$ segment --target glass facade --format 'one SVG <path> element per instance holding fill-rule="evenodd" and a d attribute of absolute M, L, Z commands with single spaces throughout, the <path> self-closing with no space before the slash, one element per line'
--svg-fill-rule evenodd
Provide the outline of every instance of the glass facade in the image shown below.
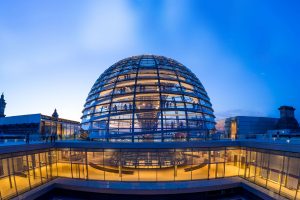
<path fill-rule="evenodd" d="M 26 140 L 27 133 L 29 136 L 29 140 L 36 141 L 45 140 L 51 136 L 55 136 L 57 140 L 62 140 L 79 138 L 80 134 L 80 122 L 59 118 L 57 118 L 45 115 L 37 114 L 32 114 L 30 115 L 24 115 L 16 116 L 1 118 L 2 122 L 0 125 L 0 141 L 8 142 L 11 141 L 22 141 Z"/>
<path fill-rule="evenodd" d="M 194 148 L 172 149 L 115 149 L 61 148 L 5 154 L 0 155 L 0 199 L 8 199 L 28 191 L 57 177 L 71 178 L 81 180 L 133 181 L 182 181 L 205 180 L 238 176 L 281 195 L 289 199 L 300 199 L 299 187 L 300 159 L 299 153 L 282 152 L 259 149 L 232 147 L 218 147 L 214 148 Z"/>
<path fill-rule="evenodd" d="M 79 122 L 58 118 L 49 117 L 49 116 L 42 115 L 42 118 L 40 124 L 40 131 L 39 131 L 42 138 L 44 138 L 51 135 L 56 135 L 57 139 L 59 140 L 74 139 L 78 137 L 80 133 L 80 126 Z"/>
<path fill-rule="evenodd" d="M 82 119 L 82 129 L 89 131 L 89 137 L 95 140 L 118 141 L 130 141 L 134 142 L 145 141 L 175 141 L 202 140 L 207 138 L 209 134 L 214 130 L 215 124 L 212 106 L 209 98 L 203 86 L 197 77 L 188 68 L 174 60 L 161 56 L 144 55 L 127 58 L 118 62 L 106 70 L 97 80 L 89 93 L 84 107 Z"/>

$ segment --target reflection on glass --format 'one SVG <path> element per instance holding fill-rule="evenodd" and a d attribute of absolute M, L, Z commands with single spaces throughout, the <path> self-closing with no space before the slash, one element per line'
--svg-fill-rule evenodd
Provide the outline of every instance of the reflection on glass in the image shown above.
<path fill-rule="evenodd" d="M 211 103 L 202 85 L 195 75 L 187 68 L 181 64 L 171 59 L 160 56 L 146 55 L 127 58 L 119 61 L 107 70 L 99 77 L 89 93 L 83 112 L 82 121 L 82 128 L 89 133 L 89 138 L 96 140 L 104 140 L 112 142 L 128 141 L 137 142 L 187 141 L 192 140 L 206 140 L 210 133 L 214 131 L 214 117 Z"/>
<path fill-rule="evenodd" d="M 54 178 L 59 177 L 87 180 L 126 181 L 173 181 L 196 180 L 203 180 L 237 176 L 243 177 L 247 180 L 281 195 L 289 199 L 293 199 L 299 196 L 298 190 L 300 162 L 299 154 L 273 151 L 269 152 L 256 149 L 246 149 L 234 147 L 227 147 L 225 148 L 193 148 L 171 149 L 77 149 L 64 148 L 46 151 L 24 152 L 16 154 L 1 155 L 0 160 L 0 193 L 2 199 L 8 199 L 38 186 L 46 183 Z"/>

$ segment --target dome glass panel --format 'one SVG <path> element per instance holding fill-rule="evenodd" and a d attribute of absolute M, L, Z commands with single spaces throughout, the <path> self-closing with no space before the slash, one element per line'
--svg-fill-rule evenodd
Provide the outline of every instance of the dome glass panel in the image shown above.
<path fill-rule="evenodd" d="M 109 141 L 147 142 L 180 141 L 205 140 L 214 129 L 215 124 L 212 105 L 208 96 L 203 86 L 199 80 L 187 67 L 172 59 L 161 56 L 147 55 L 126 58 L 116 63 L 105 71 L 97 80 L 90 91 L 84 106 L 82 121 L 82 128 L 88 132 L 89 138 L 94 140 Z"/>

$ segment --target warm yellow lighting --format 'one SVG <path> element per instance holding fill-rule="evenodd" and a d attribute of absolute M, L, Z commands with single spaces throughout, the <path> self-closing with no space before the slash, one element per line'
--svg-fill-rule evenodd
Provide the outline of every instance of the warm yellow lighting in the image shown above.
<path fill-rule="evenodd" d="M 231 124 L 231 136 L 229 136 L 233 139 L 236 139 L 237 135 L 237 125 L 236 121 L 232 121 Z"/>
<path fill-rule="evenodd" d="M 27 155 L 29 159 L 29 168 L 17 166 L 17 163 L 13 162 L 15 166 L 14 170 L 22 170 L 18 174 L 9 176 L 7 175 L 0 178 L 0 190 L 1 198 L 7 199 L 16 194 L 16 188 L 20 194 L 42 184 L 42 180 L 46 182 L 51 179 L 50 174 L 54 177 L 76 178 L 86 180 L 88 175 L 89 180 L 127 181 L 161 181 L 204 180 L 208 179 L 208 173 L 210 179 L 237 176 L 239 175 L 252 182 L 255 176 L 255 183 L 259 185 L 267 185 L 267 189 L 275 191 L 279 191 L 293 199 L 296 195 L 297 181 L 295 186 L 292 185 L 295 179 L 286 172 L 282 172 L 277 175 L 273 170 L 280 166 L 270 166 L 270 175 L 267 177 L 261 173 L 262 168 L 251 163 L 246 163 L 250 170 L 256 167 L 256 172 L 249 170 L 251 177 L 244 177 L 245 168 L 242 161 L 227 161 L 233 155 L 236 157 L 243 154 L 235 154 L 240 150 L 226 150 L 225 167 L 224 173 L 219 171 L 221 164 L 209 163 L 209 151 L 198 152 L 192 151 L 183 152 L 177 151 L 175 156 L 176 160 L 182 156 L 193 156 L 192 164 L 181 165 L 179 162 L 172 162 L 169 160 L 160 161 L 159 155 L 149 151 L 145 152 L 146 159 L 138 161 L 142 168 L 134 168 L 134 161 L 125 161 L 125 165 L 120 165 L 120 159 L 115 166 L 106 160 L 114 156 L 120 157 L 119 151 L 115 149 L 106 149 L 105 152 L 89 152 L 85 156 L 85 152 L 77 151 L 67 151 L 56 151 L 54 155 L 41 153 L 40 158 L 36 157 L 36 163 L 42 163 L 32 170 L 33 162 L 30 154 Z M 85 160 L 78 160 L 79 156 L 86 157 L 89 162 L 97 163 L 100 168 L 94 167 L 89 164 L 85 165 Z M 51 158 L 57 158 L 58 163 L 53 164 L 49 164 L 47 158 Z M 192 167 L 196 167 L 204 163 L 208 163 L 201 167 L 191 171 L 185 170 Z M 219 154 L 225 152 L 215 151 L 210 151 L 211 158 L 215 158 L 214 153 Z M 7 167 L 6 158 L 1 160 L 5 169 Z M 71 164 L 69 159 L 71 157 L 77 160 Z M 280 186 L 281 179 L 284 179 L 286 183 Z M 122 173 L 123 170 L 132 172 L 130 173 Z M 250 160 L 255 164 L 256 159 Z M 248 153 L 256 153 L 254 150 Z M 13 158 L 14 162 L 19 159 Z M 25 161 L 24 165 L 28 166 Z M 153 157 L 154 154 L 158 157 Z M 159 165 L 163 166 L 160 169 Z M 11 185 L 9 179 L 11 178 Z M 297 167 L 298 165 L 292 166 Z"/>

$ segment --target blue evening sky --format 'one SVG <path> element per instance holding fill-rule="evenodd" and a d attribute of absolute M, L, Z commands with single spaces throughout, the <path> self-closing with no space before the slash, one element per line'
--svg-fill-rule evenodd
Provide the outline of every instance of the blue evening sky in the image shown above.
<path fill-rule="evenodd" d="M 211 99 L 217 118 L 238 115 L 278 116 L 277 108 L 282 105 L 291 105 L 297 108 L 296 112 L 299 119 L 300 107 L 300 1 L 266 0 L 222 0 L 218 1 L 206 0 L 190 1 L 186 0 L 150 1 L 119 1 L 109 0 L 105 1 L 63 0 L 40 1 L 20 0 L 0 0 L 0 91 L 5 93 L 7 104 L 6 115 L 13 115 L 36 113 L 51 114 L 56 107 L 60 117 L 79 120 L 86 97 L 95 80 L 104 70 L 117 61 L 132 55 L 146 54 L 158 54 L 173 58 L 190 68 L 199 78 L 205 87 Z"/>

